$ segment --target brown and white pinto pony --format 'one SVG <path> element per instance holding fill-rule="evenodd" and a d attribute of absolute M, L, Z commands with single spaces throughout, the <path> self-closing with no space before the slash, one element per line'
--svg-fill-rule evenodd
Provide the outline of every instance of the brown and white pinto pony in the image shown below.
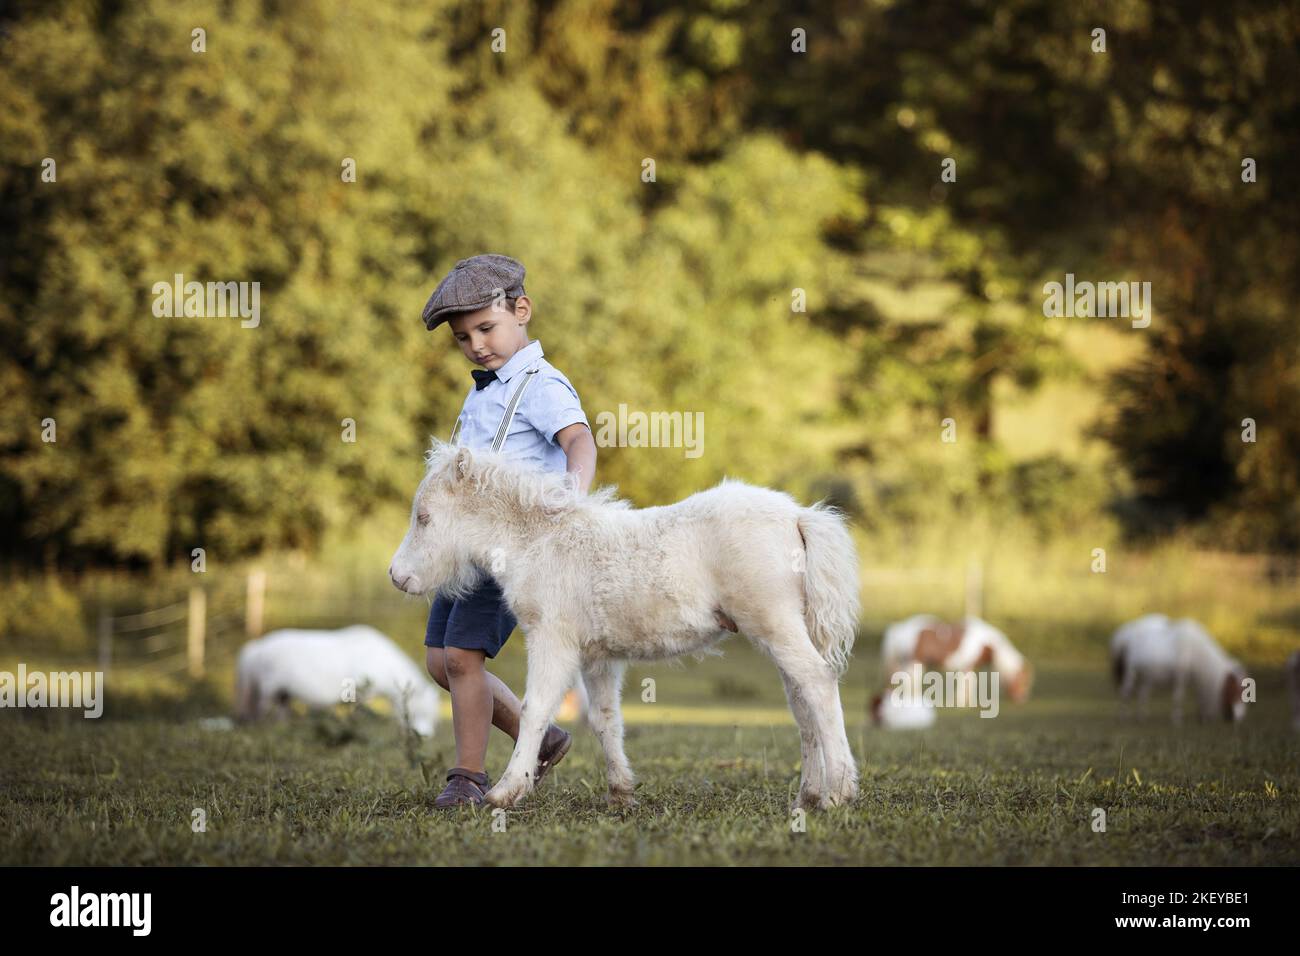
<path fill-rule="evenodd" d="M 973 672 L 984 665 L 998 672 L 1001 684 L 1013 701 L 1020 703 L 1027 699 L 1032 682 L 1032 666 L 1001 631 L 979 618 L 970 615 L 959 623 L 949 623 L 933 615 L 921 614 L 893 624 L 886 629 L 882 646 L 882 658 L 887 682 L 897 672 L 917 663 L 928 669 L 943 671 Z"/>

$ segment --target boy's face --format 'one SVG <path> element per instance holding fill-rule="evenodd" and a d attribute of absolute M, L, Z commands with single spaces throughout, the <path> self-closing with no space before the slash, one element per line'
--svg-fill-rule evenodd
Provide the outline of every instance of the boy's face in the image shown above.
<path fill-rule="evenodd" d="M 460 313 L 449 319 L 448 324 L 462 351 L 471 362 L 489 370 L 495 370 L 503 366 L 516 351 L 528 344 L 526 327 L 531 315 L 531 303 L 526 295 L 516 300 L 514 313 L 509 310 L 505 303 L 490 305 L 476 311 Z"/>

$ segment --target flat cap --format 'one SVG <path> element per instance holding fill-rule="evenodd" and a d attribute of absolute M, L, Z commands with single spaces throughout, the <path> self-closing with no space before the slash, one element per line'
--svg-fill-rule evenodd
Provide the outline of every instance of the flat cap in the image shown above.
<path fill-rule="evenodd" d="M 439 284 L 424 307 L 422 318 L 430 331 L 435 328 L 455 313 L 476 310 L 490 305 L 498 295 L 503 293 L 505 298 L 517 298 L 525 295 L 524 286 L 525 266 L 513 258 L 496 254 L 482 254 L 458 261 L 454 268 Z"/>

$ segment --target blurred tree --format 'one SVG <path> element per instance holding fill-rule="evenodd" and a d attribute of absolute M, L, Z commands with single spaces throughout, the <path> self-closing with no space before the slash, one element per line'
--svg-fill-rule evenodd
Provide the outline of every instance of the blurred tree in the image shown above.
<path fill-rule="evenodd" d="M 311 0 L 284 7 L 248 1 L 115 3 L 11 4 L 0 29 L 0 510 L 9 555 L 54 563 L 175 561 L 201 545 L 220 558 L 317 542 L 326 529 L 356 525 L 381 501 L 405 506 L 429 432 L 446 436 L 469 385 L 464 361 L 445 328 L 429 337 L 416 318 L 433 284 L 466 254 L 503 251 L 526 262 L 536 338 L 579 388 L 592 423 L 619 410 L 703 412 L 706 455 L 688 459 L 681 448 L 602 448 L 599 476 L 644 505 L 673 499 L 728 474 L 805 493 L 832 486 L 878 521 L 921 521 L 947 503 L 995 509 L 1007 501 L 1052 529 L 1102 501 L 1105 484 L 1059 459 L 1014 463 L 995 442 L 998 381 L 1030 387 L 1070 371 L 1059 344 L 1068 320 L 1043 319 L 1041 284 L 1060 275 L 1152 281 L 1156 314 L 1141 362 L 1114 382 L 1111 414 L 1101 429 L 1137 480 L 1134 526 L 1199 520 L 1234 546 L 1300 547 L 1300 334 L 1283 310 L 1296 294 L 1297 183 L 1284 173 L 1297 153 L 1297 17 L 1288 3 L 1118 3 L 1089 7 L 1025 0 L 926 5 L 836 2 L 794 14 L 775 0 L 630 5 L 598 0 L 525 3 L 386 0 L 357 9 Z M 262 324 L 245 330 L 236 319 L 154 316 L 151 288 L 180 272 L 187 280 L 260 282 Z M 961 442 L 940 444 L 940 420 L 956 418 Z M 1093 27 L 1107 29 L 1107 53 L 1091 52 Z M 1258 182 L 1241 182 L 1244 157 L 1258 161 Z M 42 419 L 56 419 L 58 443 L 41 441 Z M 791 52 L 792 30 L 806 30 L 808 53 Z M 1241 441 L 1241 419 L 1258 422 L 1258 441 Z M 193 29 L 207 30 L 207 52 L 192 51 Z M 57 182 L 40 178 L 46 157 L 57 161 Z M 341 440 L 345 418 L 356 421 L 356 443 Z M 339 175 L 345 159 L 356 160 L 356 183 Z"/>
<path fill-rule="evenodd" d="M 429 432 L 446 435 L 469 385 L 465 362 L 445 329 L 428 336 L 417 319 L 430 288 L 460 257 L 482 251 L 507 251 L 526 263 L 537 316 L 531 332 L 580 387 L 591 419 L 619 409 L 703 412 L 707 455 L 687 460 L 684 448 L 609 449 L 597 476 L 645 503 L 676 496 L 729 472 L 768 483 L 797 475 L 792 460 L 834 464 L 834 394 L 846 368 L 834 338 L 791 309 L 792 289 L 807 285 L 815 309 L 839 260 L 820 238 L 823 221 L 862 214 L 847 173 L 817 158 L 801 158 L 768 136 L 739 140 L 714 162 L 671 170 L 680 190 L 648 218 L 640 213 L 646 194 L 666 187 L 642 181 L 639 158 L 620 168 L 578 141 L 512 60 L 528 60 L 525 42 L 494 62 L 488 21 L 475 44 L 463 34 L 475 14 L 464 5 L 438 12 L 399 2 L 340 12 L 322 1 L 274 12 L 250 1 L 225 7 L 158 2 L 125 8 L 87 3 L 33 8 L 7 25 L 0 78 L 0 190 L 13 226 L 2 235 L 0 512 L 20 533 L 4 543 L 12 556 L 65 564 L 120 562 L 157 566 L 205 546 L 210 563 L 270 548 L 313 547 L 327 528 L 356 524 L 379 502 L 407 505 Z M 191 281 L 259 282 L 262 316 L 255 329 L 234 318 L 154 316 L 152 288 L 178 274 Z M 57 182 L 39 180 L 44 156 L 58 160 Z M 207 52 L 190 49 L 195 27 L 207 29 Z M 56 420 L 57 442 L 42 442 L 40 422 Z M 343 441 L 345 418 L 355 421 L 356 443 Z M 347 159 L 356 160 L 356 182 L 340 175 Z M 824 365 L 811 388 L 801 378 L 815 364 Z M 466 66 L 442 66 L 452 46 Z"/>
<path fill-rule="evenodd" d="M 1150 280 L 1156 313 L 1143 358 L 1114 383 L 1114 412 L 1100 428 L 1137 481 L 1136 528 L 1210 518 L 1209 534 L 1237 547 L 1300 548 L 1300 332 L 1284 311 L 1300 285 L 1300 186 L 1288 172 L 1300 151 L 1300 17 L 1293 2 L 1135 2 L 1076 5 L 1020 0 L 990 4 L 975 0 L 940 5 L 831 3 L 798 13 L 762 0 L 739 11 L 731 4 L 712 5 L 746 29 L 743 53 L 726 67 L 744 73 L 743 126 L 780 128 L 792 141 L 866 172 L 874 211 L 860 242 L 869 250 L 882 225 L 913 246 L 889 284 L 908 286 L 919 261 L 931 260 L 962 294 L 905 331 L 882 310 L 851 310 L 847 323 L 866 321 L 881 340 L 910 354 L 925 336 L 950 344 L 915 397 L 937 411 L 954 401 L 975 416 L 975 436 L 990 435 L 991 391 L 996 375 L 1031 384 L 1063 369 L 1057 345 L 1061 324 L 1041 317 L 1041 283 L 1069 271 L 1085 277 Z M 808 54 L 791 54 L 791 30 L 806 31 Z M 1242 419 L 1258 421 L 1259 441 L 1242 442 Z M 1258 181 L 1242 181 L 1246 158 L 1256 161 Z M 1094 29 L 1106 30 L 1106 52 L 1094 51 Z M 942 164 L 951 159 L 956 182 L 941 181 Z"/>
<path fill-rule="evenodd" d="M 0 236 L 0 333 L 6 346 L 0 372 L 0 512 L 20 532 L 5 547 L 54 560 L 162 563 L 206 546 L 210 563 L 267 547 L 311 545 L 328 523 L 354 518 L 381 495 L 409 494 L 408 468 L 388 451 L 406 444 L 419 399 L 409 358 L 420 342 L 407 292 L 415 281 L 412 237 L 391 228 L 399 196 L 427 202 L 431 190 L 418 188 L 422 125 L 450 93 L 437 44 L 418 37 L 437 11 L 413 2 L 344 9 L 319 1 L 276 10 L 250 0 L 227 4 L 73 4 L 39 7 L 5 26 L 0 64 L 0 193 L 11 224 Z M 191 281 L 260 282 L 260 325 L 243 329 L 238 318 L 155 316 L 153 286 L 178 274 Z M 41 442 L 40 421 L 57 422 L 57 443 Z M 43 157 L 57 161 L 57 181 L 41 181 Z M 357 443 L 342 441 L 344 418 L 356 421 Z M 191 48 L 195 28 L 207 29 L 206 53 Z M 343 182 L 342 163 L 357 162 L 358 182 Z"/>

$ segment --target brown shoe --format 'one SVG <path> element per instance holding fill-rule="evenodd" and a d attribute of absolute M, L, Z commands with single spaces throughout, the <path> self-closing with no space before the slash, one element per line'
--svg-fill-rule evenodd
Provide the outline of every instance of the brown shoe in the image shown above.
<path fill-rule="evenodd" d="M 448 785 L 434 801 L 435 808 L 448 809 L 467 804 L 477 806 L 484 804 L 484 794 L 490 787 L 491 780 L 486 773 L 469 771 L 463 768 L 454 767 L 447 774 Z"/>
<path fill-rule="evenodd" d="M 572 745 L 572 735 L 556 725 L 551 725 L 546 734 L 539 750 L 538 762 L 534 777 L 534 785 L 539 784 L 550 768 L 561 761 Z"/>

